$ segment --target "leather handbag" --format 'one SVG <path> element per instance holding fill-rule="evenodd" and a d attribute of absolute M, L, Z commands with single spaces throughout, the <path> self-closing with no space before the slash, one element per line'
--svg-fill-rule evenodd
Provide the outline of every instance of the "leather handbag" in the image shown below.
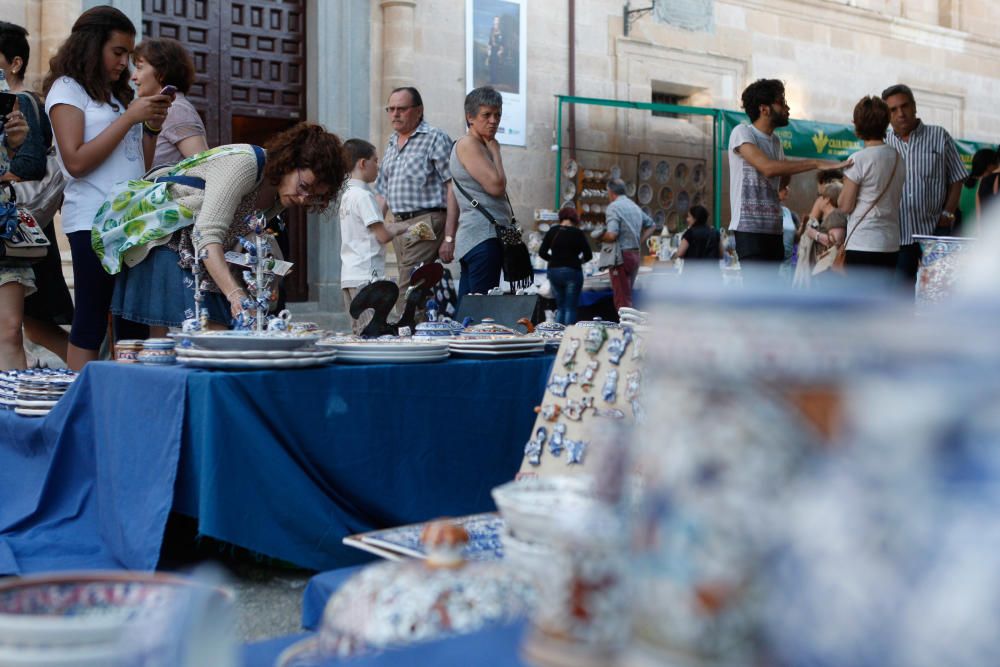
<path fill-rule="evenodd" d="M 482 213 L 494 227 L 501 242 L 503 254 L 502 264 L 504 279 L 511 284 L 512 288 L 527 288 L 533 283 L 534 275 L 530 254 L 524 242 L 517 224 L 509 198 L 505 193 L 508 205 L 511 209 L 511 225 L 500 224 L 492 214 L 464 189 L 457 179 L 453 178 L 452 182 L 462 195 L 469 200 L 471 206 Z"/>

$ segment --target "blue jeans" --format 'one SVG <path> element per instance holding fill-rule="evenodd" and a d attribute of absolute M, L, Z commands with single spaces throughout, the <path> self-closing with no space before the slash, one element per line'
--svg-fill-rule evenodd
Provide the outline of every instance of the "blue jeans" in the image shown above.
<path fill-rule="evenodd" d="M 491 289 L 499 286 L 502 263 L 502 249 L 500 239 L 492 238 L 479 243 L 469 251 L 460 259 L 461 273 L 459 285 L 459 299 L 466 294 L 485 294 Z"/>
<path fill-rule="evenodd" d="M 556 322 L 568 326 L 577 323 L 577 309 L 584 278 L 581 270 L 569 267 L 555 267 L 548 269 L 547 275 L 554 294 L 557 305 Z"/>

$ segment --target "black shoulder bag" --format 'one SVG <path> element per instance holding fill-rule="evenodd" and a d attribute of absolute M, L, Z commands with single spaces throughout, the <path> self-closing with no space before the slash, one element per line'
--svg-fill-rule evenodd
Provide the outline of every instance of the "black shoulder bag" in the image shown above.
<path fill-rule="evenodd" d="M 505 192 L 505 197 L 511 209 L 511 225 L 503 225 L 458 183 L 454 177 L 452 181 L 461 194 L 469 201 L 471 206 L 482 213 L 495 228 L 502 245 L 502 263 L 504 278 L 511 284 L 512 289 L 525 288 L 529 287 L 533 282 L 534 275 L 529 252 L 522 238 L 513 213 L 513 209 L 508 197 Z"/>

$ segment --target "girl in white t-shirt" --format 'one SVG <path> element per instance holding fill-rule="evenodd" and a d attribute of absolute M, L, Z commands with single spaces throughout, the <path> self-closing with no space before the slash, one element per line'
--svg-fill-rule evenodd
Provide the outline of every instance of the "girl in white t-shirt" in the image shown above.
<path fill-rule="evenodd" d="M 157 95 L 135 98 L 129 84 L 129 59 L 134 46 L 136 29 L 126 15 L 113 7 L 99 6 L 84 12 L 75 23 L 69 36 L 52 59 L 44 84 L 46 103 L 66 184 L 62 209 L 62 225 L 70 243 L 73 260 L 75 310 L 68 349 L 68 366 L 76 370 L 97 357 L 105 334 L 107 319 L 115 278 L 105 272 L 91 246 L 91 226 L 98 209 L 114 183 L 142 176 L 151 163 L 158 134 L 171 102 L 171 96 Z"/>

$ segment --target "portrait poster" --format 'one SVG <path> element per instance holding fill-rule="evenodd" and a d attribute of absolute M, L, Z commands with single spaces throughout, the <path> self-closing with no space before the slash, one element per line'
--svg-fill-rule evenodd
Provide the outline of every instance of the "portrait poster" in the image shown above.
<path fill-rule="evenodd" d="M 527 0 L 466 0 L 467 91 L 484 86 L 491 86 L 500 92 L 503 98 L 503 114 L 497 139 L 500 144 L 526 146 L 526 47 Z"/>

